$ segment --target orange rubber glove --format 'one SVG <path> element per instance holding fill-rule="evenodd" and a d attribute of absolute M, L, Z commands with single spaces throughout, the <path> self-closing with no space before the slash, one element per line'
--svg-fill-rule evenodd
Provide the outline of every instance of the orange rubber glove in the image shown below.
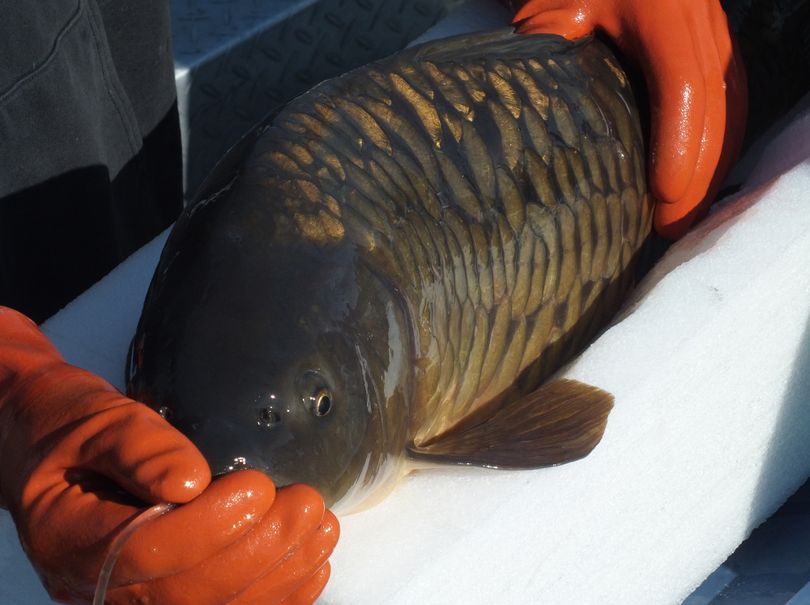
<path fill-rule="evenodd" d="M 330 574 L 327 559 L 338 539 L 338 522 L 315 491 L 301 484 L 277 491 L 268 477 L 256 471 L 235 472 L 212 483 L 208 464 L 192 443 L 150 408 L 126 398 L 102 379 L 66 363 L 32 322 L 12 310 L 0 307 L 0 497 L 15 519 L 21 543 L 52 597 L 75 604 L 91 601 L 97 577 L 111 540 L 147 503 L 170 502 L 185 504 L 145 524 L 129 538 L 114 568 L 106 603 L 123 604 L 137 603 L 210 605 L 260 603 L 311 604 L 323 588 Z"/>
<path fill-rule="evenodd" d="M 519 33 L 554 33 L 573 40 L 599 30 L 607 34 L 627 56 L 638 62 L 647 81 L 651 106 L 651 189 L 656 201 L 654 224 L 660 234 L 670 239 L 680 238 L 695 221 L 703 216 L 738 154 L 743 140 L 747 106 L 746 76 L 739 53 L 733 44 L 726 17 L 718 0 L 519 0 L 511 4 L 520 7 L 513 21 Z"/>

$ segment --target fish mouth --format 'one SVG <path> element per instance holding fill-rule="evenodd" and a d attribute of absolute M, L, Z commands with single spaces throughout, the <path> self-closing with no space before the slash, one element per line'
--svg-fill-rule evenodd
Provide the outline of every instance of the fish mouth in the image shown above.
<path fill-rule="evenodd" d="M 217 478 L 241 470 L 258 470 L 266 474 L 270 475 L 270 470 L 266 465 L 258 464 L 244 456 L 234 456 L 230 462 L 224 463 L 213 463 L 209 460 L 209 465 L 211 468 L 213 478 Z"/>
<path fill-rule="evenodd" d="M 268 476 L 273 482 L 278 489 L 298 482 L 294 480 L 263 462 L 262 458 L 254 456 L 238 455 L 232 456 L 227 459 L 214 459 L 201 450 L 205 456 L 211 469 L 212 478 L 216 479 L 234 472 L 245 470 L 256 470 L 261 472 Z"/>
<path fill-rule="evenodd" d="M 188 437 L 204 456 L 209 465 L 213 479 L 236 471 L 252 469 L 260 471 L 269 476 L 279 488 L 295 482 L 269 462 L 265 444 L 254 434 L 256 427 L 245 427 L 231 421 L 215 418 L 209 418 L 192 422 L 172 421 L 176 428 Z M 283 433 L 284 429 L 280 426 L 273 429 L 274 433 Z M 284 439 L 284 435 L 278 434 L 273 437 Z M 266 431 L 261 435 L 266 438 Z"/>

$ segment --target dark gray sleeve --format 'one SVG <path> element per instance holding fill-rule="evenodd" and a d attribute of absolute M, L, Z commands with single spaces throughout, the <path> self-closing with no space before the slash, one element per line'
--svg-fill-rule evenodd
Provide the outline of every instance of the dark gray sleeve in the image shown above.
<path fill-rule="evenodd" d="M 0 303 L 18 309 L 41 321 L 103 276 L 119 262 L 166 227 L 178 215 L 182 202 L 182 171 L 179 132 L 170 41 L 169 0 L 0 0 Z"/>
<path fill-rule="evenodd" d="M 113 177 L 140 148 L 141 135 L 135 114 L 119 79 L 107 46 L 105 29 L 97 7 L 91 0 L 38 0 L 34 2 L 0 1 L 1 28 L 0 48 L 0 115 L 0 198 L 72 169 L 100 163 L 106 165 Z"/>
<path fill-rule="evenodd" d="M 168 0 L 97 0 L 107 36 L 109 52 L 116 67 L 117 75 L 132 105 L 142 136 L 152 131 L 171 106 L 175 99 L 174 61 L 171 38 L 171 20 Z"/>

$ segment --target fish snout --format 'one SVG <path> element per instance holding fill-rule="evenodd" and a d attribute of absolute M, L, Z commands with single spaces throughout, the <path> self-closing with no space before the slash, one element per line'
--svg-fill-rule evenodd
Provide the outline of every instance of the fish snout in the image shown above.
<path fill-rule="evenodd" d="M 252 424 L 235 422 L 228 419 L 212 417 L 188 423 L 177 423 L 177 428 L 187 436 L 202 453 L 208 462 L 214 477 L 239 470 L 250 469 L 258 470 L 272 476 L 271 466 L 267 457 L 267 446 L 271 443 L 276 443 L 284 438 L 284 431 L 281 413 L 270 408 L 262 408 L 259 412 L 257 421 Z"/>

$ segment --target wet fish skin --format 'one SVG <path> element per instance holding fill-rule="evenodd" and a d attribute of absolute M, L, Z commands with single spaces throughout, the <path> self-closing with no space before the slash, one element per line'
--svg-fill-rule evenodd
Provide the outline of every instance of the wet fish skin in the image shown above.
<path fill-rule="evenodd" d="M 149 294 L 140 328 L 134 343 L 130 390 L 143 401 L 168 411 L 168 419 L 200 447 L 216 474 L 251 466 L 268 471 L 279 486 L 299 481 L 316 486 L 330 502 L 350 488 L 342 483 L 345 468 L 367 465 L 369 474 L 388 461 L 384 436 L 395 435 L 395 428 L 379 435 L 384 428 L 380 408 L 370 404 L 368 389 L 378 386 L 369 379 L 367 363 L 390 365 L 391 380 L 407 386 L 403 364 L 367 338 L 373 324 L 375 329 L 396 330 L 404 320 L 395 307 L 375 307 L 380 281 L 357 265 L 356 251 L 349 241 L 323 250 L 291 242 L 280 245 L 263 236 L 275 229 L 273 216 L 244 212 L 215 200 L 185 215 L 173 232 L 156 277 Z M 323 387 L 358 405 L 336 405 L 323 418 L 313 414 L 314 398 Z M 379 453 L 378 459 L 368 459 L 366 448 Z M 357 343 L 364 343 L 363 359 L 358 358 Z M 278 296 L 278 284 L 283 284 L 285 297 Z"/>
<path fill-rule="evenodd" d="M 651 212 L 643 170 L 644 147 L 629 85 L 608 51 L 594 39 L 572 44 L 555 37 L 494 32 L 432 42 L 326 82 L 289 104 L 268 128 L 262 130 L 237 176 L 220 192 L 197 203 L 182 216 L 165 249 L 149 293 L 134 342 L 131 393 L 141 401 L 168 408 L 218 472 L 245 465 L 263 468 L 280 484 L 302 481 L 317 487 L 329 502 L 374 489 L 398 472 L 406 453 L 499 466 L 535 466 L 583 456 L 600 438 L 609 405 L 597 389 L 581 395 L 578 409 L 593 416 L 588 435 L 554 459 L 509 445 L 500 456 L 480 455 L 488 421 L 504 439 L 516 432 L 522 403 L 531 398 L 539 428 L 526 434 L 560 445 L 543 432 L 551 423 L 533 395 L 552 372 L 584 346 L 611 317 L 631 284 L 634 257 L 650 233 Z M 334 405 L 326 415 L 314 414 L 313 401 L 325 389 Z M 556 402 L 571 399 L 571 385 L 549 391 Z"/>

